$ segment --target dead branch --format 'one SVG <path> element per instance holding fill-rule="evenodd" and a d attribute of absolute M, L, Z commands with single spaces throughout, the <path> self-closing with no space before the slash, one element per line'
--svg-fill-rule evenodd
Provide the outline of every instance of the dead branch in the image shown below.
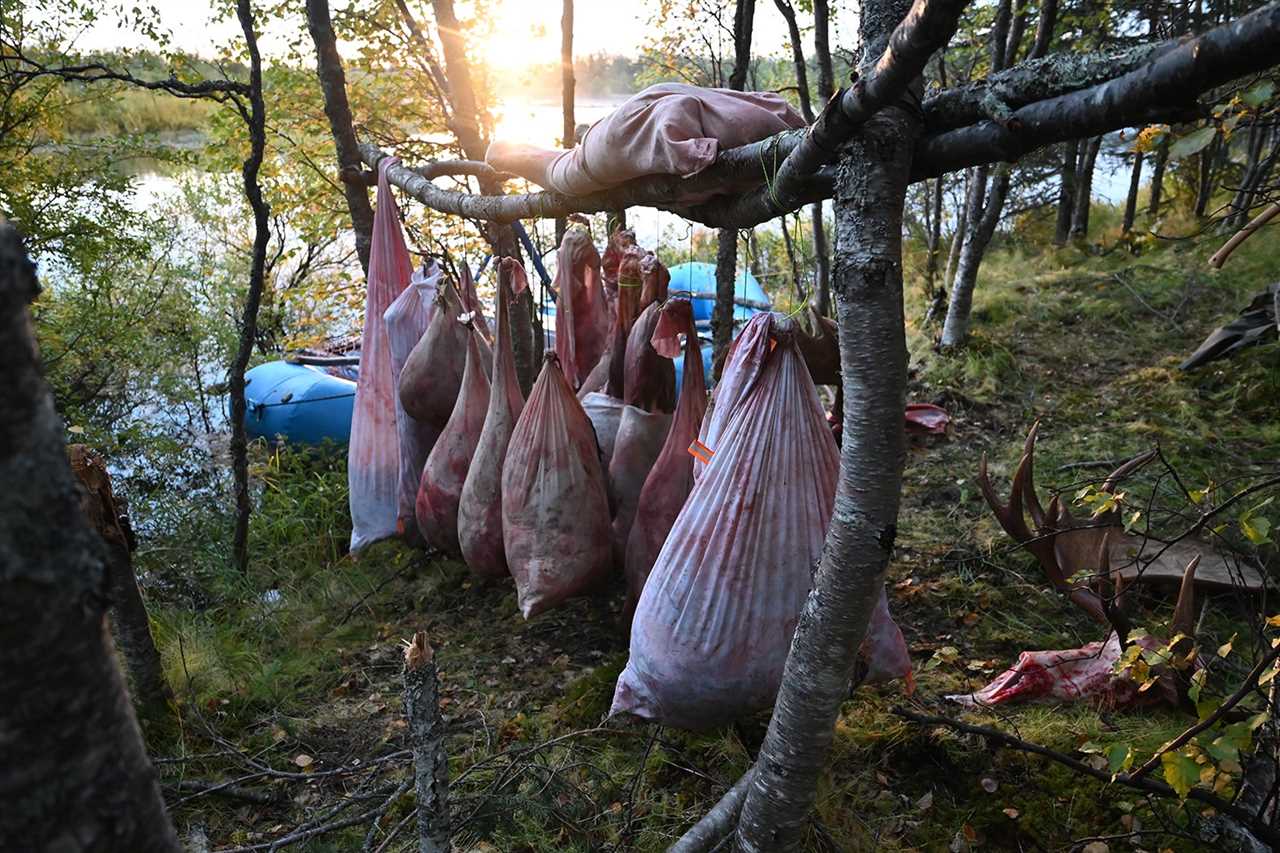
<path fill-rule="evenodd" d="M 423 632 L 417 632 L 404 650 L 404 685 L 405 711 L 409 724 L 408 731 L 414 754 L 414 771 L 421 853 L 448 853 L 451 833 L 448 792 L 448 763 L 444 748 L 445 728 L 439 705 L 439 685 L 434 653 Z"/>
<path fill-rule="evenodd" d="M 1280 215 L 1280 203 L 1273 203 L 1231 237 L 1209 260 L 1209 265 L 1215 269 L 1220 269 L 1236 248 L 1277 215 Z"/>

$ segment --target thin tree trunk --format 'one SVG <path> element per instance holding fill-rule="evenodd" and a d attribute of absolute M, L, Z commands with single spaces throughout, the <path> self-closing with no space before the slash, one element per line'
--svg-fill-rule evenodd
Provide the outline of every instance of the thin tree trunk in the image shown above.
<path fill-rule="evenodd" d="M 933 181 L 930 192 L 926 192 L 927 231 L 926 244 L 927 249 L 925 294 L 927 302 L 925 322 L 927 324 L 937 311 L 936 305 L 940 304 L 945 297 L 945 289 L 938 284 L 939 266 L 939 254 L 942 236 L 941 232 L 944 190 L 944 178 L 940 176 Z"/>
<path fill-rule="evenodd" d="M 821 316 L 830 316 L 830 250 L 826 233 L 822 202 L 811 205 L 812 235 L 814 249 L 816 272 L 816 287 L 811 302 Z"/>
<path fill-rule="evenodd" d="M 737 229 L 725 228 L 717 231 L 716 284 L 716 295 L 711 322 L 713 345 L 713 362 L 717 376 L 725 354 L 733 337 L 734 291 L 737 260 Z"/>
<path fill-rule="evenodd" d="M 943 284 L 944 288 L 954 281 L 953 277 L 955 268 L 963 242 L 963 237 L 966 231 L 968 219 L 969 199 L 968 188 L 972 178 L 972 170 L 967 170 L 964 177 L 965 196 L 958 213 L 956 226 L 952 233 L 948 253 L 948 257 L 943 276 Z"/>
<path fill-rule="evenodd" d="M 1077 163 L 1079 152 L 1079 141 L 1074 140 L 1062 144 L 1062 163 L 1060 171 L 1060 184 L 1054 242 L 1061 247 L 1070 240 L 1072 217 L 1075 204 Z"/>
<path fill-rule="evenodd" d="M 1135 152 L 1131 172 L 1131 178 L 1125 206 L 1122 224 L 1122 233 L 1127 234 L 1131 231 L 1136 217 L 1137 201 L 1141 183 L 1143 156 L 1142 152 Z"/>
<path fill-rule="evenodd" d="M 269 208 L 264 200 L 258 178 L 265 151 L 265 107 L 262 89 L 262 68 L 250 0 L 237 0 L 237 13 L 250 59 L 250 108 L 243 116 L 247 123 L 251 145 L 250 152 L 242 167 L 243 190 L 253 212 L 255 236 L 252 252 L 249 281 L 241 316 L 239 344 L 229 375 L 231 426 L 230 450 L 232 458 L 236 512 L 233 542 L 234 563 L 241 572 L 247 572 L 249 563 L 248 544 L 249 523 L 252 510 L 248 478 L 245 384 L 245 375 L 256 339 L 258 313 L 263 293 L 267 245 L 270 238 Z"/>
<path fill-rule="evenodd" d="M 114 495 L 109 474 L 103 460 L 86 445 L 75 444 L 67 448 L 71 468 L 80 485 L 80 504 L 85 518 L 104 543 L 111 591 L 113 634 L 127 666 L 132 698 L 143 716 L 162 716 L 167 714 L 173 695 L 164 674 L 160 655 L 150 628 L 149 616 L 138 585 L 132 562 L 133 537 Z"/>
<path fill-rule="evenodd" d="M 721 228 L 717 235 L 716 288 L 716 299 L 713 309 L 712 323 L 713 341 L 713 363 L 718 371 L 733 335 L 734 293 L 737 259 L 737 229 Z M 750 62 L 754 9 L 754 0 L 737 0 L 734 24 L 735 63 L 728 82 L 728 88 L 741 91 L 744 87 Z"/>
<path fill-rule="evenodd" d="M 563 0 L 562 5 L 561 34 L 562 129 L 561 148 L 572 148 L 575 144 L 575 82 L 573 58 L 574 0 Z M 562 241 L 568 221 L 562 217 L 555 220 L 555 232 L 557 245 Z"/>
<path fill-rule="evenodd" d="M 328 0 L 307 0 L 306 7 L 308 27 L 316 49 L 317 72 L 324 101 L 324 107 L 334 141 L 340 173 L 356 176 L 363 172 L 363 164 L 358 149 L 353 127 L 353 121 L 346 90 L 345 72 L 336 45 L 336 36 L 332 27 Z M 345 180 L 341 182 L 354 230 L 357 252 L 363 270 L 367 274 L 374 216 L 366 186 L 361 181 Z"/>
<path fill-rule="evenodd" d="M 1026 0 L 1014 0 L 1013 16 L 1004 51 L 1002 67 L 1007 68 L 1015 64 L 1025 29 L 1028 12 Z"/>
<path fill-rule="evenodd" d="M 800 615 L 769 729 L 759 754 L 738 825 L 737 842 L 742 851 L 783 851 L 794 845 L 812 807 L 842 701 L 846 700 L 857 656 L 874 605 L 883 588 L 884 576 L 895 538 L 904 450 L 902 419 L 907 365 L 903 310 L 901 241 L 903 209 L 913 147 L 920 131 L 919 121 L 910 110 L 894 105 L 875 115 L 844 149 L 839 163 L 835 203 L 838 246 L 834 280 L 841 349 L 844 414 L 840 472 L 834 512 L 810 593 Z M 858 23 L 870 58 L 908 7 L 897 0 L 867 0 Z"/>
<path fill-rule="evenodd" d="M 13 485 L 0 493 L 0 659 L 0 730 L 4 744 L 0 775 L 0 850 L 128 853 L 176 853 L 180 847 L 164 805 L 105 626 L 110 584 L 100 541 L 80 511 L 63 440 L 64 430 L 41 370 L 28 307 L 39 291 L 34 269 L 15 229 L 0 221 L 0 351 L 9 379 L 0 393 L 0 482 Z"/>
<path fill-rule="evenodd" d="M 829 101 L 835 91 L 834 72 L 829 43 L 829 7 L 828 0 L 813 0 L 814 28 L 814 43 L 815 57 L 818 73 L 817 95 L 823 104 Z"/>
<path fill-rule="evenodd" d="M 451 829 L 449 800 L 448 762 L 445 750 L 445 727 L 439 704 L 439 684 L 434 652 L 423 632 L 417 632 L 405 650 L 403 675 L 405 713 L 408 723 L 408 734 L 414 757 L 414 774 L 420 845 L 420 853 L 449 853 Z"/>
<path fill-rule="evenodd" d="M 1150 196 L 1147 210 L 1148 216 L 1154 220 L 1159 214 L 1162 198 L 1163 180 L 1170 144 L 1167 133 L 1157 147 L 1155 155 L 1151 183 Z"/>
<path fill-rule="evenodd" d="M 1056 24 L 1057 10 L 1057 0 L 1042 0 L 1041 9 L 1035 39 L 1030 57 L 1042 57 L 1046 55 L 1051 44 Z"/>
<path fill-rule="evenodd" d="M 1088 233 L 1092 194 L 1092 184 L 1096 161 L 1103 137 L 1099 136 L 1089 140 L 1085 145 L 1075 183 L 1076 189 L 1071 227 L 1071 238 L 1076 239 L 1084 239 Z"/>
<path fill-rule="evenodd" d="M 1204 217 L 1214 186 L 1214 164 L 1218 151 L 1219 138 L 1215 136 L 1208 146 L 1198 154 L 1198 171 L 1197 194 L 1194 206 L 1194 213 L 1196 217 Z"/>

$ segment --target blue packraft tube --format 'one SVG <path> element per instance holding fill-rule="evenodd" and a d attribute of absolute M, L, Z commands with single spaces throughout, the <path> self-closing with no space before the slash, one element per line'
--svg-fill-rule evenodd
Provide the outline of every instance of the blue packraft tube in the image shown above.
<path fill-rule="evenodd" d="M 264 438 L 272 442 L 283 440 L 295 444 L 318 445 L 328 440 L 341 445 L 349 443 L 356 385 L 354 381 L 331 375 L 320 367 L 290 363 L 285 361 L 274 361 L 258 365 L 246 373 L 246 431 L 251 438 Z"/>

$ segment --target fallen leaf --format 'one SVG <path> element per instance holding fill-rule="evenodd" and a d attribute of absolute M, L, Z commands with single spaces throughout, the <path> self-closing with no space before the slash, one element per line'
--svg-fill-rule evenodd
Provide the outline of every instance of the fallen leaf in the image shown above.
<path fill-rule="evenodd" d="M 980 783 L 982 789 L 988 793 L 994 793 L 998 788 L 998 783 L 992 777 L 983 777 Z"/>
<path fill-rule="evenodd" d="M 293 758 L 293 763 L 300 768 L 304 769 L 310 766 L 314 763 L 314 758 L 307 754 L 301 753 Z"/>
<path fill-rule="evenodd" d="M 1098 841 L 1094 841 L 1084 846 L 1082 853 L 1109 853 L 1110 849 L 1108 845 L 1104 842 Z"/>
<path fill-rule="evenodd" d="M 915 804 L 915 808 L 919 811 L 925 811 L 932 807 L 933 801 L 933 796 L 932 792 L 928 792 L 918 799 Z"/>
<path fill-rule="evenodd" d="M 1003 809 L 1003 813 L 1008 817 L 1012 819 L 1017 819 L 1021 813 L 1015 808 L 1010 807 Z"/>

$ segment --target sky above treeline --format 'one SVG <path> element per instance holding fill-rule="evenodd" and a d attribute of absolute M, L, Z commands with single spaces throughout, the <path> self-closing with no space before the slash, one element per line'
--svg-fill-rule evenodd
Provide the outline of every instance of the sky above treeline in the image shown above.
<path fill-rule="evenodd" d="M 492 67 L 510 69 L 559 62 L 561 0 L 497 0 L 490 5 L 495 16 L 494 34 L 481 53 Z M 646 30 L 657 0 L 579 0 L 575 3 L 574 52 L 579 56 L 601 53 L 634 57 L 647 36 Z M 211 58 L 219 48 L 239 39 L 239 28 L 234 17 L 220 19 L 212 4 L 178 0 L 149 0 L 159 14 L 160 29 L 169 33 L 174 48 Z M 155 48 L 154 43 L 122 26 L 122 16 L 113 5 L 101 10 L 99 21 L 75 41 L 82 50 L 99 50 Z M 756 15 L 756 53 L 774 52 L 786 39 L 785 25 L 769 6 L 762 4 Z M 283 55 L 283 47 L 300 21 L 260 21 L 261 45 L 265 56 Z M 458 18 L 466 20 L 472 13 L 471 4 L 462 0 L 457 3 Z M 337 0 L 330 5 L 338 13 L 346 4 Z"/>

